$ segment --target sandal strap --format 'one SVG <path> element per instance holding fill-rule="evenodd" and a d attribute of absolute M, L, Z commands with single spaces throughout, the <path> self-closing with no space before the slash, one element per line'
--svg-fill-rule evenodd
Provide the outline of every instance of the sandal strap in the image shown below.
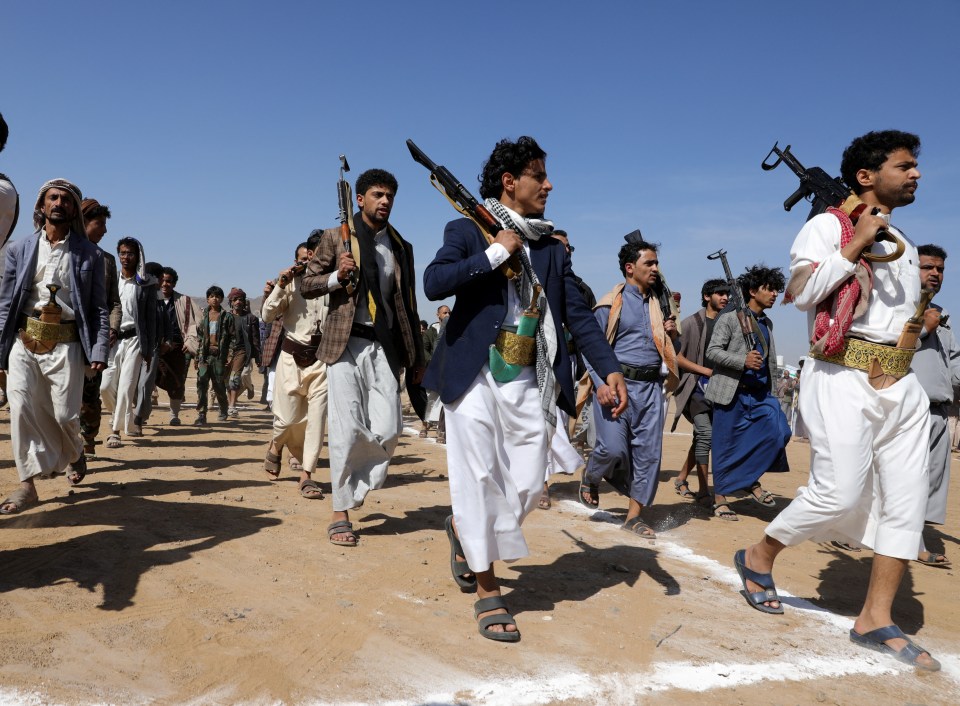
<path fill-rule="evenodd" d="M 750 569 L 744 563 L 740 565 L 744 577 L 768 591 L 775 591 L 775 586 L 773 578 L 770 573 L 759 573 Z"/>
<path fill-rule="evenodd" d="M 762 591 L 751 593 L 749 595 L 753 603 L 758 604 L 775 601 L 780 602 L 780 599 L 775 589 L 771 588 Z"/>
<path fill-rule="evenodd" d="M 328 538 L 336 534 L 353 534 L 353 530 L 352 523 L 347 520 L 340 520 L 330 524 L 327 529 L 328 533 Z"/>
<path fill-rule="evenodd" d="M 484 630 L 491 625 L 517 625 L 516 620 L 508 613 L 503 614 L 495 614 L 479 619 L 478 624 L 481 630 Z"/>
<path fill-rule="evenodd" d="M 492 596 L 480 599 L 476 601 L 474 607 L 475 617 L 482 613 L 498 609 L 507 609 L 507 604 L 503 596 Z"/>

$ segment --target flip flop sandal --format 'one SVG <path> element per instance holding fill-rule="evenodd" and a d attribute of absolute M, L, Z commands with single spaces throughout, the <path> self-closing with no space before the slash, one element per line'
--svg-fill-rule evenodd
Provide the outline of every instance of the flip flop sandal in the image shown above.
<path fill-rule="evenodd" d="M 521 638 L 520 631 L 511 631 L 495 632 L 486 629 L 492 625 L 517 625 L 515 620 L 511 614 L 507 613 L 490 615 L 478 620 L 478 632 L 487 639 L 504 642 L 519 642 Z M 482 613 L 499 609 L 507 610 L 507 605 L 502 596 L 493 596 L 477 600 L 474 606 L 475 620 Z"/>
<path fill-rule="evenodd" d="M 849 635 L 851 641 L 861 646 L 890 655 L 900 661 L 920 669 L 931 671 L 939 671 L 941 667 L 940 663 L 932 657 L 929 652 L 915 643 L 906 636 L 898 626 L 892 625 L 861 634 L 851 628 Z M 901 638 L 907 641 L 906 645 L 898 651 L 887 645 L 884 641 L 896 638 Z M 929 654 L 933 664 L 929 666 L 916 661 L 924 653 Z"/>
<path fill-rule="evenodd" d="M 0 514 L 17 514 L 29 508 L 39 504 L 39 499 L 35 490 L 32 492 L 26 488 L 20 487 L 0 504 Z M 8 505 L 14 506 L 12 509 L 1 509 Z"/>
<path fill-rule="evenodd" d="M 78 486 L 84 479 L 87 473 L 86 455 L 81 454 L 78 460 L 69 465 L 66 475 L 68 482 L 71 486 Z"/>
<path fill-rule="evenodd" d="M 927 552 L 927 558 L 924 559 L 919 556 L 916 560 L 917 562 L 927 566 L 947 568 L 951 566 L 950 560 L 943 554 L 932 552 Z"/>
<path fill-rule="evenodd" d="M 445 528 L 450 544 L 450 565 L 452 576 L 462 592 L 468 592 L 476 590 L 476 577 L 465 560 L 456 560 L 457 555 L 461 556 L 465 556 L 462 546 L 454 531 L 453 522 L 453 516 L 451 515 L 445 519 Z"/>
<path fill-rule="evenodd" d="M 581 474 L 581 481 L 578 493 L 578 499 L 581 505 L 589 509 L 594 510 L 599 508 L 599 484 L 595 484 L 586 482 L 585 467 Z M 589 503 L 584 497 L 585 493 L 590 499 Z"/>
<path fill-rule="evenodd" d="M 281 472 L 280 462 L 281 464 L 281 456 L 268 451 L 266 454 L 264 462 L 264 471 L 274 478 L 278 478 Z"/>
<path fill-rule="evenodd" d="M 784 614 L 783 605 L 778 596 L 771 573 L 762 574 L 749 569 L 745 564 L 745 550 L 741 549 L 734 554 L 734 564 L 742 583 L 743 588 L 740 592 L 750 606 L 762 612 L 770 614 Z M 764 590 L 750 593 L 747 587 L 747 579 L 762 587 Z M 780 602 L 780 606 L 776 608 L 763 604 L 772 601 Z"/>
<path fill-rule="evenodd" d="M 357 535 L 353 530 L 352 523 L 346 519 L 332 522 L 327 528 L 329 541 L 333 544 L 343 546 L 356 547 L 359 541 Z M 335 540 L 334 535 L 350 535 L 353 540 Z"/>
<path fill-rule="evenodd" d="M 674 480 L 675 493 L 686 499 L 696 499 L 697 496 L 690 490 L 688 482 L 687 480 L 682 481 Z"/>
<path fill-rule="evenodd" d="M 324 495 L 319 485 L 311 479 L 305 479 L 299 483 L 299 491 L 301 496 L 307 499 L 324 499 Z"/>
<path fill-rule="evenodd" d="M 104 444 L 106 448 L 114 449 L 121 448 L 122 444 L 120 436 L 116 434 L 110 434 L 107 438 L 105 444 Z"/>
<path fill-rule="evenodd" d="M 640 517 L 635 517 L 621 525 L 620 529 L 631 533 L 637 536 L 651 541 L 656 539 L 656 535 L 651 527 L 644 522 Z"/>
<path fill-rule="evenodd" d="M 737 513 L 730 508 L 728 503 L 724 502 L 712 505 L 713 516 L 726 521 L 738 521 L 739 519 Z"/>

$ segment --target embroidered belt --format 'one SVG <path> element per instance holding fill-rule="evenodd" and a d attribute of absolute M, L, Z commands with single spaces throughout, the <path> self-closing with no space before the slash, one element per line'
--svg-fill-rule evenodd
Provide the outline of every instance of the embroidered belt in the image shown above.
<path fill-rule="evenodd" d="M 536 359 L 536 338 L 522 335 L 501 328 L 493 345 L 506 363 L 513 365 L 527 366 L 535 364 Z"/>
<path fill-rule="evenodd" d="M 36 318 L 23 316 L 21 322 L 19 333 L 20 338 L 26 348 L 36 354 L 43 354 L 51 352 L 57 344 L 62 343 L 76 342 L 80 340 L 77 325 L 75 321 L 57 323 L 43 322 Z"/>
<path fill-rule="evenodd" d="M 625 378 L 629 380 L 640 381 L 658 382 L 662 380 L 661 365 L 659 364 L 647 366 L 635 367 L 621 363 L 621 369 Z"/>
<path fill-rule="evenodd" d="M 909 372 L 914 350 L 898 348 L 894 346 L 875 343 L 856 338 L 845 338 L 842 350 L 835 354 L 829 356 L 811 350 L 809 354 L 814 359 L 864 371 L 869 371 L 873 360 L 877 360 L 883 373 L 898 379 L 905 377 Z"/>

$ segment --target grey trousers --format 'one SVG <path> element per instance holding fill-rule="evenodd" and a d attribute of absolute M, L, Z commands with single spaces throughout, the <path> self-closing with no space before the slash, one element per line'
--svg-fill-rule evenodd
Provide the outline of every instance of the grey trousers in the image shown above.
<path fill-rule="evenodd" d="M 351 337 L 341 357 L 327 368 L 330 469 L 334 511 L 345 511 L 361 506 L 368 492 L 381 487 L 385 480 L 390 459 L 397 445 L 402 428 L 401 408 L 398 382 L 379 343 L 356 337 Z"/>
<path fill-rule="evenodd" d="M 930 523 L 941 524 L 945 522 L 950 474 L 951 454 L 951 441 L 947 421 L 947 405 L 930 404 L 930 439 L 928 463 L 929 485 L 929 493 L 926 511 L 925 521 Z"/>

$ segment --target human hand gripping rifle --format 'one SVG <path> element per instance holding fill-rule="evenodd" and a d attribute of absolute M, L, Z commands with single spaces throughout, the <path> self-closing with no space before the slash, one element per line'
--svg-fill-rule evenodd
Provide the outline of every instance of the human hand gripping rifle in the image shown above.
<path fill-rule="evenodd" d="M 407 139 L 406 143 L 414 160 L 425 167 L 430 173 L 430 181 L 451 203 L 459 212 L 474 222 L 480 229 L 488 243 L 492 243 L 495 237 L 503 228 L 494 215 L 481 203 L 444 167 L 433 162 L 411 139 Z M 510 280 L 522 272 L 518 254 L 514 254 L 498 268 Z"/>
<path fill-rule="evenodd" d="M 729 298 L 735 310 L 748 352 L 756 349 L 757 339 L 751 325 L 751 316 L 743 299 L 741 290 L 730 269 L 725 250 L 721 250 L 706 256 L 710 260 L 720 260 L 724 270 L 726 280 L 730 290 Z"/>
<path fill-rule="evenodd" d="M 351 238 L 355 236 L 355 228 L 352 216 L 352 190 L 348 181 L 344 178 L 344 174 L 350 170 L 346 157 L 342 153 L 339 157 L 341 163 L 339 180 L 337 185 L 339 210 L 339 218 L 341 225 L 341 236 L 344 252 L 351 253 Z M 357 284 L 357 272 L 355 268 L 350 274 L 349 281 L 345 287 L 348 294 L 353 294 Z"/>
<path fill-rule="evenodd" d="M 848 215 L 854 225 L 867 206 L 859 197 L 838 178 L 831 177 L 820 167 L 805 168 L 790 151 L 790 145 L 781 151 L 776 143 L 761 164 L 763 170 L 768 171 L 776 168 L 782 161 L 800 178 L 800 187 L 784 201 L 784 210 L 789 211 L 802 199 L 812 200 L 812 207 L 807 219 L 824 212 L 829 207 L 835 207 Z M 895 236 L 888 229 L 880 229 L 874 238 L 879 241 L 886 240 L 896 244 L 896 251 L 883 255 L 866 252 L 861 255 L 867 260 L 873 262 L 887 262 L 895 260 L 903 255 L 905 248 L 903 241 Z M 773 154 L 778 158 L 772 163 L 768 163 Z M 879 209 L 873 209 L 873 215 L 879 214 Z"/>

